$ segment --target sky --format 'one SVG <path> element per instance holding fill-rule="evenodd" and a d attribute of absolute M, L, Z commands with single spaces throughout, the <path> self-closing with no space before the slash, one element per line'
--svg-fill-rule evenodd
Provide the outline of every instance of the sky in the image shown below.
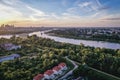
<path fill-rule="evenodd" d="M 0 24 L 14 24 L 15 26 L 22 27 L 30 27 L 28 26 L 39 27 L 41 26 L 50 27 L 48 26 L 53 27 L 120 27 L 120 0 L 0 0 Z"/>

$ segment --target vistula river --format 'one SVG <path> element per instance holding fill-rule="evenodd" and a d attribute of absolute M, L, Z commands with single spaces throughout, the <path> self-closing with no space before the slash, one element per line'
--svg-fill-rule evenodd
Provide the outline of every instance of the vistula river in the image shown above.
<path fill-rule="evenodd" d="M 97 47 L 103 48 L 114 49 L 120 49 L 120 44 L 119 43 L 115 43 L 100 41 L 96 41 L 86 40 L 74 39 L 59 37 L 55 36 L 51 36 L 47 34 L 44 33 L 48 31 L 49 30 L 45 31 L 41 31 L 29 33 L 30 36 L 35 34 L 36 35 L 39 37 L 48 38 L 52 39 L 59 42 L 69 43 L 79 45 L 81 43 L 82 43 L 86 46 Z M 0 38 L 4 37 L 2 38 L 9 38 L 13 36 L 11 35 L 0 35 Z M 17 36 L 19 36 L 18 34 Z"/>

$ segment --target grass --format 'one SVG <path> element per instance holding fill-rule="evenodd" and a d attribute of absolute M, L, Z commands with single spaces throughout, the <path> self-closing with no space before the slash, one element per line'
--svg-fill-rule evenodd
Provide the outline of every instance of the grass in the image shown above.
<path fill-rule="evenodd" d="M 97 75 L 101 77 L 103 77 L 107 80 L 120 80 L 120 78 L 110 74 L 104 72 L 93 68 L 88 66 L 87 68 L 95 72 L 96 74 Z"/>
<path fill-rule="evenodd" d="M 97 75 L 106 79 L 107 80 L 120 80 L 120 78 L 118 77 L 107 73 L 94 68 L 88 66 L 84 66 L 88 69 L 91 70 Z M 80 63 L 75 61 L 75 63 L 78 65 L 82 65 Z"/>

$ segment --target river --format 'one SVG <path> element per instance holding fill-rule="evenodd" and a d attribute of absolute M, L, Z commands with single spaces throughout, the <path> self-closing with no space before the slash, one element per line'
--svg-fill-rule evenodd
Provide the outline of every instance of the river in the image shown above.
<path fill-rule="evenodd" d="M 118 43 L 114 43 L 101 41 L 97 41 L 85 40 L 73 39 L 60 37 L 52 36 L 51 37 L 50 35 L 43 33 L 47 31 L 37 31 L 39 32 L 35 32 L 29 33 L 30 36 L 35 34 L 36 35 L 39 37 L 48 38 L 56 40 L 55 41 L 69 43 L 79 45 L 81 43 L 82 43 L 86 46 L 97 47 L 103 48 L 114 49 L 120 49 L 120 44 Z M 0 35 L 0 39 L 1 37 L 5 38 L 9 38 L 13 35 Z M 18 35 L 17 34 L 17 36 L 18 36 Z"/>

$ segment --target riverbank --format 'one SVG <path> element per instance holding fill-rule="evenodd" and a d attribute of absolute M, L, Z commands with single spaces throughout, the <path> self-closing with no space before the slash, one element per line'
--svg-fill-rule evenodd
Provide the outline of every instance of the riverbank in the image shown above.
<path fill-rule="evenodd" d="M 43 30 L 45 31 L 40 31 L 29 33 L 29 36 L 33 35 L 37 35 L 39 37 L 52 39 L 58 42 L 67 43 L 78 45 L 80 45 L 80 43 L 85 44 L 83 45 L 97 48 L 101 48 L 114 49 L 120 49 L 120 44 L 118 43 L 114 43 L 101 41 L 97 41 L 85 40 L 74 39 L 59 37 L 55 36 L 51 36 L 47 34 L 44 33 L 49 31 L 51 30 Z M 13 35 L 1 35 L 0 38 L 3 38 L 1 37 L 5 38 L 9 38 Z"/>
<path fill-rule="evenodd" d="M 62 37 L 66 38 L 79 39 L 84 40 L 99 41 L 111 42 L 116 43 L 120 43 L 120 28 L 60 28 L 62 29 L 53 30 L 48 32 L 50 35 Z"/>
<path fill-rule="evenodd" d="M 0 29 L 0 35 L 16 35 L 18 34 L 29 33 L 27 34 L 38 31 L 42 31 L 51 29 L 53 28 L 43 27 L 26 27 L 28 28 L 24 27 L 15 27 L 13 28 L 4 28 Z"/>
<path fill-rule="evenodd" d="M 120 41 L 109 40 L 97 39 L 88 38 L 84 38 L 73 36 L 62 35 L 54 34 L 56 33 L 51 33 L 47 32 L 46 34 L 51 35 L 49 36 L 54 36 L 66 38 L 74 39 L 83 40 L 94 41 L 98 41 L 99 42 L 100 41 L 113 43 L 120 43 Z"/>

